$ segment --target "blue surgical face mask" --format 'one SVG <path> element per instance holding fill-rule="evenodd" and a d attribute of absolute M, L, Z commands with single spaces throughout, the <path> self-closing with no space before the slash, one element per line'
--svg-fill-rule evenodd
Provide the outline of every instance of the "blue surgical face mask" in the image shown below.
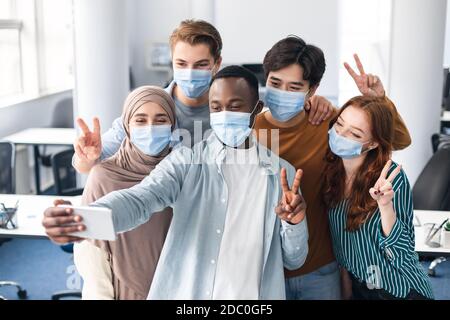
<path fill-rule="evenodd" d="M 300 113 L 304 108 L 305 98 L 307 93 L 303 92 L 296 92 L 281 90 L 270 86 L 266 86 L 265 100 L 265 104 L 269 109 L 273 118 L 278 121 L 285 122 L 291 119 Z"/>
<path fill-rule="evenodd" d="M 212 77 L 212 70 L 190 69 L 174 69 L 174 80 L 176 83 L 187 97 L 193 99 L 199 97 L 206 92 L 209 88 Z"/>
<path fill-rule="evenodd" d="M 171 125 L 150 125 L 143 127 L 131 127 L 130 132 L 130 139 L 134 146 L 135 146 L 140 150 L 147 155 L 151 156 L 155 156 L 159 154 L 170 142 L 172 133 Z"/>
<path fill-rule="evenodd" d="M 250 122 L 251 116 L 256 107 L 256 105 L 251 113 L 241 112 L 224 111 L 218 112 L 214 112 L 210 114 L 210 124 L 215 133 L 222 142 L 226 145 L 232 147 L 237 147 L 243 144 L 246 139 L 250 134 L 252 130 L 250 127 Z"/>
<path fill-rule="evenodd" d="M 362 151 L 364 143 L 349 139 L 338 134 L 333 126 L 329 131 L 329 145 L 332 152 L 337 156 L 343 159 L 350 159 L 355 158 L 361 155 L 364 151 Z M 365 152 L 371 149 L 364 150 Z"/>

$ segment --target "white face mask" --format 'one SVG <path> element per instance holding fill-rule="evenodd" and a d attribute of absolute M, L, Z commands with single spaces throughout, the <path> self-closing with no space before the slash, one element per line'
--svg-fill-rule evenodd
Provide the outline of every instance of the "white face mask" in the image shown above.
<path fill-rule="evenodd" d="M 250 122 L 251 116 L 256 108 L 259 102 L 257 102 L 251 113 L 243 112 L 235 112 L 227 111 L 215 112 L 210 114 L 210 124 L 215 133 L 222 142 L 228 146 L 233 147 L 237 147 L 243 144 L 246 139 L 250 134 L 252 130 L 250 127 Z"/>
<path fill-rule="evenodd" d="M 369 142 L 362 143 L 339 135 L 333 126 L 329 131 L 329 145 L 332 152 L 337 156 L 343 159 L 350 159 L 355 158 L 365 152 L 369 151 L 370 149 L 363 151 L 363 146 Z"/>
<path fill-rule="evenodd" d="M 145 154 L 151 156 L 155 156 L 165 149 L 166 146 L 170 143 L 172 132 L 171 125 L 150 125 L 142 127 L 130 127 L 130 141 L 140 150 Z"/>

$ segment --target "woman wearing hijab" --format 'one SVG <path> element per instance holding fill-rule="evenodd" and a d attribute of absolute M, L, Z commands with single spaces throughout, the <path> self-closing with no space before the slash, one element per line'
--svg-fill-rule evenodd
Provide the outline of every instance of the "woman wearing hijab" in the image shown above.
<path fill-rule="evenodd" d="M 126 137 L 117 153 L 113 156 L 96 165 L 90 172 L 82 198 L 82 202 L 85 206 L 113 191 L 128 188 L 140 183 L 171 150 L 170 141 L 172 133 L 175 127 L 175 106 L 171 97 L 162 89 L 152 86 L 143 86 L 130 93 L 125 102 L 122 117 Z M 116 241 L 84 241 L 75 245 L 74 252 L 76 266 L 84 281 L 82 294 L 84 299 L 98 299 L 135 300 L 146 299 L 170 223 L 172 216 L 172 211 L 169 207 L 153 215 L 149 221 L 135 229 L 118 235 Z"/>

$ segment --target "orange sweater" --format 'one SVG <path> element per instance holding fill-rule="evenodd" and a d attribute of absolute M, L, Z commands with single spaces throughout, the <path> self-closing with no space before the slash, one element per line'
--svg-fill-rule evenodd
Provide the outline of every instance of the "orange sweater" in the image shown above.
<path fill-rule="evenodd" d="M 307 115 L 303 112 L 297 116 L 299 121 L 296 125 L 288 128 L 280 128 L 268 119 L 269 112 L 265 112 L 258 115 L 256 119 L 255 130 L 259 139 L 259 129 L 267 129 L 267 139 L 260 139 L 261 143 L 271 149 L 270 130 L 279 128 L 279 156 L 289 162 L 297 169 L 303 169 L 303 175 L 301 185 L 301 190 L 307 204 L 307 219 L 309 235 L 309 251 L 306 261 L 300 269 L 292 271 L 286 270 L 285 273 L 288 278 L 309 273 L 335 260 L 332 248 L 327 212 L 321 198 L 321 189 L 324 181 L 323 174 L 326 163 L 324 159 L 328 146 L 328 140 L 329 120 L 323 122 L 316 127 L 308 122 Z M 395 111 L 395 130 L 394 149 L 399 150 L 409 146 L 411 142 L 408 130 L 392 102 L 389 103 Z M 332 118 L 337 114 L 338 109 L 335 109 L 335 113 Z"/>

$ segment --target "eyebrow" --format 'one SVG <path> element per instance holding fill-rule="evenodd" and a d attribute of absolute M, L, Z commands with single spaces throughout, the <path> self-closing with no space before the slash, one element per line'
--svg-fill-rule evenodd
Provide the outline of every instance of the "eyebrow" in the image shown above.
<path fill-rule="evenodd" d="M 364 134 L 364 131 L 361 129 L 357 127 L 351 126 L 350 127 L 352 128 L 359 131 Z M 338 121 L 339 119 L 344 122 L 346 121 L 341 117 L 343 116 L 339 116 Z"/>
<path fill-rule="evenodd" d="M 211 62 L 207 59 L 204 59 L 194 62 L 194 64 L 198 64 L 206 62 L 208 63 Z M 185 63 L 186 61 L 182 59 L 178 58 L 174 60 L 176 60 L 176 62 L 183 62 Z"/>
<path fill-rule="evenodd" d="M 293 81 L 295 82 L 287 82 L 290 84 L 296 85 L 303 86 L 303 83 L 301 82 L 297 82 Z M 271 75 L 270 80 L 280 81 L 281 82 L 282 80 L 274 76 L 272 76 Z"/>
<path fill-rule="evenodd" d="M 228 102 L 228 103 L 239 102 L 244 102 L 244 99 L 239 97 L 233 97 L 235 98 L 231 98 Z M 220 102 L 219 99 L 213 99 L 212 98 L 211 103 L 214 102 Z"/>
<path fill-rule="evenodd" d="M 147 117 L 149 116 L 145 113 L 137 113 L 139 114 L 135 114 L 134 117 Z M 164 113 L 158 113 L 154 116 L 156 117 L 160 117 L 163 116 L 167 117 L 168 115 Z"/>
<path fill-rule="evenodd" d="M 211 62 L 207 59 L 204 59 L 200 60 L 194 63 L 196 64 L 205 63 L 206 62 L 207 63 Z"/>

